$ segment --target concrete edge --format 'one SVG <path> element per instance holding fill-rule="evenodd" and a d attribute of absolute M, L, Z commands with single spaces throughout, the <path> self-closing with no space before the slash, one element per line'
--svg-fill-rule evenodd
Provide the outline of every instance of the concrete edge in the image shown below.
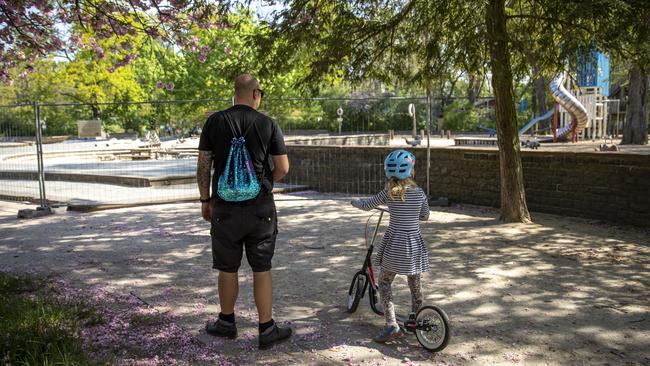
<path fill-rule="evenodd" d="M 86 202 L 72 202 L 67 205 L 67 211 L 86 212 L 90 212 L 115 209 L 165 204 L 179 203 L 198 202 L 199 199 L 198 194 L 195 198 L 183 199 L 166 199 L 135 203 L 127 203 L 109 204 L 105 203 L 88 201 Z M 311 188 L 307 186 L 290 186 L 288 187 L 276 188 L 272 189 L 274 194 L 283 193 L 289 193 L 309 190 Z"/>
<path fill-rule="evenodd" d="M 177 176 L 149 177 L 136 176 L 116 175 L 88 174 L 84 173 L 47 172 L 45 172 L 45 181 L 58 181 L 73 182 L 92 183 L 109 184 L 130 187 L 151 187 L 166 186 L 178 184 L 196 183 L 196 175 Z M 0 171 L 0 180 L 38 180 L 37 172 L 33 171 Z"/>
<path fill-rule="evenodd" d="M 497 146 L 486 146 L 482 147 L 470 145 L 453 145 L 442 147 L 438 146 L 434 147 L 420 146 L 411 147 L 381 146 L 364 146 L 342 145 L 319 145 L 297 144 L 287 144 L 287 148 L 336 149 L 341 150 L 357 148 L 372 150 L 389 150 L 399 148 L 411 149 L 418 151 L 430 149 L 432 151 L 447 153 L 467 153 L 490 154 L 498 155 L 499 151 Z M 586 156 L 601 159 L 633 159 L 641 161 L 650 161 L 650 154 L 644 154 L 620 151 L 616 152 L 575 151 L 521 150 L 521 156 L 533 156 L 538 157 L 542 156 L 553 157 L 561 157 Z"/>

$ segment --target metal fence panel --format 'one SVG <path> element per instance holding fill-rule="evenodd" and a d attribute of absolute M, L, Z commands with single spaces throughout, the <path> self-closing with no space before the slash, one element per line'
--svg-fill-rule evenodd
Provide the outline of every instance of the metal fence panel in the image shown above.
<path fill-rule="evenodd" d="M 38 179 L 36 132 L 34 114 L 34 106 L 28 104 L 0 105 L 0 198 L 7 200 L 39 202 L 40 198 Z"/>
<path fill-rule="evenodd" d="M 40 110 L 41 120 L 45 121 L 45 135 L 63 133 L 72 138 L 54 139 L 51 144 L 44 144 L 44 170 L 49 200 L 76 205 L 128 205 L 144 203 L 171 202 L 199 199 L 195 176 L 196 170 L 198 136 L 207 116 L 217 110 L 225 108 L 232 103 L 228 100 L 162 102 L 87 104 L 42 104 Z"/>
<path fill-rule="evenodd" d="M 227 108 L 233 104 L 231 99 L 215 100 L 128 102 L 85 104 L 81 103 L 44 103 L 32 105 L 0 106 L 0 176 L 3 182 L 0 197 L 37 200 L 46 193 L 49 201 L 70 204 L 107 205 L 126 205 L 199 199 L 195 176 L 196 169 L 198 137 L 207 117 L 215 111 Z M 260 111 L 274 118 L 283 130 L 287 145 L 309 147 L 290 157 L 292 173 L 279 186 L 289 190 L 306 188 L 357 195 L 380 189 L 384 185 L 382 156 L 375 154 L 359 154 L 375 158 L 365 160 L 341 153 L 331 146 L 354 145 L 361 149 L 382 146 L 390 148 L 417 146 L 426 147 L 433 141 L 427 138 L 431 132 L 442 128 L 453 129 L 490 120 L 491 106 L 489 102 L 472 105 L 464 100 L 434 100 L 424 97 L 361 98 L 269 98 L 262 100 Z M 426 174 L 428 188 L 429 155 L 427 150 L 426 160 L 418 163 L 420 178 Z M 38 126 L 42 132 L 42 150 L 37 149 Z M 333 167 L 354 167 L 354 175 Z M 328 169 L 328 175 L 315 174 L 323 169 Z M 325 176 L 327 179 L 313 180 L 312 176 Z M 39 178 L 43 179 L 43 188 L 39 191 Z M 43 152 L 40 163 L 38 151 Z"/>

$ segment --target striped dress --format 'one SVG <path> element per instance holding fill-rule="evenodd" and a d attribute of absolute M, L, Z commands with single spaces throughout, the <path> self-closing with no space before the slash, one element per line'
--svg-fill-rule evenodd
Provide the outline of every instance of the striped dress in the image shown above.
<path fill-rule="evenodd" d="M 376 261 L 382 270 L 394 272 L 403 275 L 412 275 L 428 271 L 429 267 L 428 255 L 419 225 L 419 220 L 427 220 L 429 216 L 429 208 L 426 194 L 418 187 L 408 187 L 405 196 L 405 202 L 399 197 L 389 198 L 386 188 L 369 199 L 361 200 L 362 209 L 369 210 L 385 203 L 388 207 L 390 215 L 389 225 L 378 248 Z"/>

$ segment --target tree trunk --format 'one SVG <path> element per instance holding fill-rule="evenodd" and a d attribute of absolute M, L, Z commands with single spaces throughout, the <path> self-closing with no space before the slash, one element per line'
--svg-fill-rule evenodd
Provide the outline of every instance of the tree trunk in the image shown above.
<path fill-rule="evenodd" d="M 648 144 L 648 125 L 650 108 L 649 107 L 649 95 L 648 91 L 650 79 L 650 69 L 646 68 L 642 68 L 635 64 L 630 71 L 630 81 L 628 93 L 628 101 L 626 111 L 626 117 L 623 128 L 623 138 L 621 144 Z"/>
<path fill-rule="evenodd" d="M 455 78 L 456 79 L 450 80 L 450 87 L 448 93 L 447 93 L 445 98 L 446 102 L 444 103 L 448 104 L 451 104 L 454 91 L 455 91 L 455 87 L 460 77 L 460 75 Z"/>
<path fill-rule="evenodd" d="M 547 91 L 548 85 L 547 80 L 543 77 L 539 77 L 533 81 L 533 109 L 534 117 L 538 117 L 543 115 L 548 112 L 547 101 Z M 547 129 L 551 124 L 543 125 L 541 120 L 540 123 L 537 123 L 531 133 L 537 133 L 541 129 Z"/>
<path fill-rule="evenodd" d="M 92 113 L 92 119 L 100 119 L 100 109 L 98 105 L 93 104 L 90 106 Z"/>
<path fill-rule="evenodd" d="M 547 93 L 548 83 L 544 77 L 539 77 L 533 81 L 534 95 L 534 99 L 536 102 L 536 108 L 532 110 L 534 111 L 536 117 L 540 116 L 544 114 L 548 111 L 547 102 L 547 96 L 546 91 Z"/>
<path fill-rule="evenodd" d="M 444 118 L 442 118 L 444 115 L 446 104 L 445 91 L 444 87 L 445 83 L 442 83 L 440 87 L 439 96 L 440 94 L 439 111 L 440 116 L 441 114 L 441 118 L 438 118 L 438 128 L 441 132 L 444 128 Z"/>
<path fill-rule="evenodd" d="M 467 97 L 469 101 L 472 106 L 474 104 L 479 95 L 482 84 L 482 79 L 478 75 L 474 73 L 470 73 L 468 78 Z"/>
<path fill-rule="evenodd" d="M 490 62 L 492 73 L 492 84 L 495 97 L 496 121 L 499 152 L 501 195 L 501 220 L 508 222 L 520 222 L 527 223 L 531 222 L 530 216 L 526 203 L 518 132 L 514 98 L 512 70 L 510 64 L 504 0 L 490 0 L 487 6 L 486 19 L 488 42 L 490 49 Z"/>

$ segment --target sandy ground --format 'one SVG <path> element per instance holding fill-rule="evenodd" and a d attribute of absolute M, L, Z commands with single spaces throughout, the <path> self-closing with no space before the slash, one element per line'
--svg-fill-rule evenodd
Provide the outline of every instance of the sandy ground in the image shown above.
<path fill-rule="evenodd" d="M 267 351 L 256 351 L 256 314 L 252 296 L 252 274 L 245 264 L 240 273 L 240 295 L 237 310 L 240 337 L 234 341 L 215 339 L 203 333 L 205 320 L 219 313 L 215 273 L 210 268 L 209 225 L 200 219 L 198 204 L 174 204 L 85 213 L 58 211 L 55 215 L 31 220 L 19 220 L 14 217 L 21 204 L 4 202 L 0 206 L 0 269 L 12 271 L 29 271 L 58 275 L 80 287 L 102 285 L 115 292 L 135 294 L 159 310 L 177 315 L 180 325 L 239 364 L 312 365 L 394 365 L 411 364 L 448 365 L 650 365 L 650 239 L 648 229 L 614 226 L 602 222 L 534 213 L 535 225 L 499 224 L 496 209 L 462 206 L 434 209 L 430 220 L 422 225 L 429 250 L 432 270 L 423 277 L 425 303 L 439 305 L 449 314 L 453 330 L 450 346 L 436 355 L 423 350 L 412 336 L 384 346 L 370 341 L 384 320 L 371 312 L 365 297 L 354 315 L 345 313 L 345 298 L 350 279 L 362 264 L 364 252 L 363 228 L 369 214 L 348 206 L 347 197 L 297 194 L 276 196 L 281 223 L 274 266 L 276 320 L 290 323 L 298 334 L 290 341 Z M 405 279 L 399 278 L 394 284 L 397 309 L 407 309 L 410 300 Z"/>

